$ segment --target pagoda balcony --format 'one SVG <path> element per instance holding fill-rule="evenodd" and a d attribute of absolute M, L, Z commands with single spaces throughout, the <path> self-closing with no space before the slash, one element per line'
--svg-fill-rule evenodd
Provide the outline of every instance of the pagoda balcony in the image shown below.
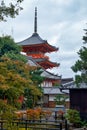
<path fill-rule="evenodd" d="M 38 53 L 32 54 L 34 53 L 29 53 L 26 55 L 31 56 L 35 59 L 40 58 L 44 59 L 42 58 L 49 59 L 49 57 L 44 55 L 43 53 Z"/>

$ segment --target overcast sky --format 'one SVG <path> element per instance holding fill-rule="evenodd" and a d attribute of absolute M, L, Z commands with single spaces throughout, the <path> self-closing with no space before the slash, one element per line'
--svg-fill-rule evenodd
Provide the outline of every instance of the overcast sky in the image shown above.
<path fill-rule="evenodd" d="M 75 61 L 78 59 L 78 55 L 77 53 L 83 44 L 82 37 L 84 34 L 83 28 L 87 28 L 86 24 L 87 22 L 87 0 L 24 0 L 24 1 L 21 5 L 24 9 L 21 11 L 19 16 L 18 16 L 14 19 L 8 19 L 8 22 L 1 22 L 0 25 L 0 35 L 4 34 L 5 35 L 11 35 L 15 40 L 17 42 L 21 41 L 27 38 L 32 35 L 34 28 L 34 14 L 35 6 L 37 6 L 38 27 L 37 30 L 38 34 L 40 35 L 42 39 L 47 40 L 49 44 L 54 46 L 59 47 L 59 51 L 57 52 L 50 53 L 49 56 L 51 61 L 60 63 L 60 67 L 51 69 L 50 71 L 55 74 L 62 75 L 63 78 L 72 77 L 74 77 L 75 73 L 71 70 L 71 66 L 74 65 Z M 4 0 L 7 1 L 9 0 Z"/>

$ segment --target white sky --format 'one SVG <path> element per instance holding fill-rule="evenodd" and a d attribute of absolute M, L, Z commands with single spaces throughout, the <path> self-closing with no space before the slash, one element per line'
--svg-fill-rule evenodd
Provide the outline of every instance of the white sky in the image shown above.
<path fill-rule="evenodd" d="M 49 44 L 60 48 L 58 52 L 49 53 L 51 54 L 49 56 L 51 61 L 60 63 L 60 67 L 56 68 L 54 68 L 51 70 L 50 71 L 55 74 L 62 75 L 63 78 L 72 77 L 74 77 L 75 73 L 71 70 L 71 66 L 74 65 L 75 61 L 78 59 L 78 55 L 77 53 L 83 44 L 82 37 L 84 34 L 83 28 L 87 28 L 86 24 L 87 22 L 87 0 L 24 0 L 23 4 L 22 2 L 22 7 L 24 8 L 20 13 L 15 19 L 11 19 L 9 18 L 7 22 L 1 22 L 0 25 L 0 35 L 4 34 L 5 35 L 7 34 L 12 36 L 15 40 L 17 42 L 21 41 L 27 38 L 32 35 L 34 28 L 34 14 L 35 6 L 37 6 L 38 10 L 38 33 L 41 37 L 42 39 L 47 40 Z M 9 1 L 7 0 L 6 0 L 4 1 Z"/>

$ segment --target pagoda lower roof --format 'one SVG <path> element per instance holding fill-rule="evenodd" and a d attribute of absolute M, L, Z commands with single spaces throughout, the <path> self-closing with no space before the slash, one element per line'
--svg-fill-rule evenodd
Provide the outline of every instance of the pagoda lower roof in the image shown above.
<path fill-rule="evenodd" d="M 59 49 L 57 48 L 56 47 L 49 44 L 48 43 L 47 41 L 42 39 L 39 35 L 38 33 L 33 33 L 33 35 L 26 39 L 22 41 L 17 43 L 18 44 L 22 46 L 23 46 L 23 50 L 24 52 L 28 52 L 29 50 L 29 52 L 34 51 L 38 51 L 38 50 L 45 53 L 48 52 L 56 51 Z M 36 48 L 37 48 L 37 49 L 36 50 Z"/>
<path fill-rule="evenodd" d="M 57 80 L 61 79 L 61 76 L 59 76 L 49 72 L 49 71 L 44 70 L 41 75 L 41 76 L 45 77 L 49 79 L 53 79 Z"/>
<path fill-rule="evenodd" d="M 36 66 L 37 67 L 38 66 L 39 68 L 39 64 L 36 62 L 35 61 L 32 57 L 28 56 L 27 57 L 28 61 L 27 64 L 29 64 L 31 66 Z"/>

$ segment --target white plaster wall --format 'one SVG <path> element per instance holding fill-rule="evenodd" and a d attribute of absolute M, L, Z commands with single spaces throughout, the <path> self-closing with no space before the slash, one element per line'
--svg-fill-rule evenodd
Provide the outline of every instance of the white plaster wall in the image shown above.
<path fill-rule="evenodd" d="M 45 81 L 40 85 L 43 87 L 52 87 L 52 82 L 49 82 Z"/>
<path fill-rule="evenodd" d="M 54 101 L 55 97 L 55 95 L 49 95 L 49 101 Z"/>

